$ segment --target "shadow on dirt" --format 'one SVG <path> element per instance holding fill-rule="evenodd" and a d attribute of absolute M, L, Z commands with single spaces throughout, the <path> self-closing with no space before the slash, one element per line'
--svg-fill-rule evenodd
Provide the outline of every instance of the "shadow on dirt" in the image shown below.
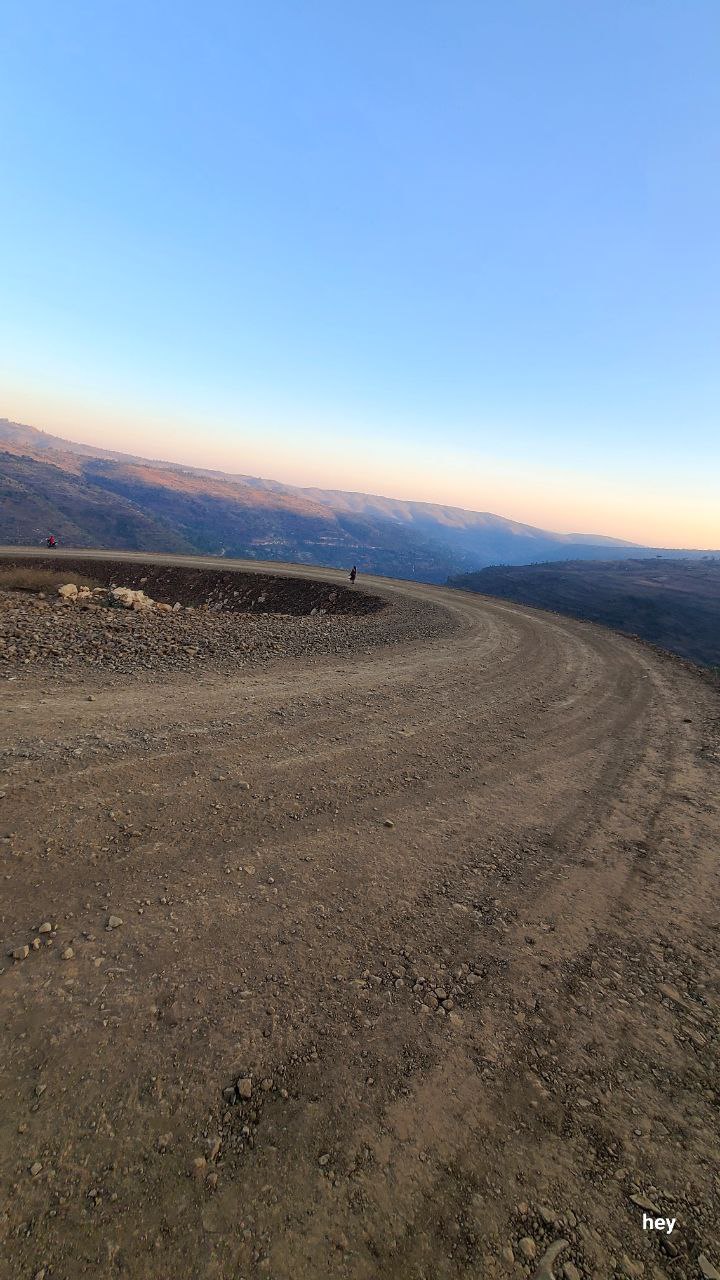
<path fill-rule="evenodd" d="M 165 603 L 207 608 L 219 612 L 249 612 L 303 616 L 312 613 L 364 615 L 376 613 L 386 607 L 386 602 L 357 588 L 301 578 L 224 569 L 212 570 L 187 566 L 146 564 L 121 559 L 54 558 L 50 555 L 41 559 L 20 556 L 2 561 L 5 568 L 25 566 L 62 573 L 66 582 L 89 577 L 100 585 L 114 584 L 142 590 L 153 599 Z"/>

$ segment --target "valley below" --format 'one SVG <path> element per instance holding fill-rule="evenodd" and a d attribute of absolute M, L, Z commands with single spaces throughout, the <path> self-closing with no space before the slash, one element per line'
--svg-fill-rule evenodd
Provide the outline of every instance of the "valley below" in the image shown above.
<path fill-rule="evenodd" d="M 134 1280 L 475 1280 L 696 1280 L 720 1276 L 718 1101 L 720 712 L 717 690 L 690 664 L 592 624 L 451 588 L 362 576 L 350 601 L 346 572 L 208 558 L 79 551 L 54 556 L 59 573 L 146 590 L 175 611 L 139 614 L 58 602 L 56 594 L 0 591 L 0 868 L 2 876 L 0 986 L 0 1275 L 4 1280 L 130 1277 Z M 646 1213 L 677 1219 L 672 1232 L 642 1229 Z"/>
<path fill-rule="evenodd" d="M 720 671 L 720 556 L 709 554 L 695 559 L 648 557 L 611 560 L 529 564 L 522 566 L 497 566 L 450 579 L 451 585 L 601 624 L 645 640 L 697 664 Z"/>

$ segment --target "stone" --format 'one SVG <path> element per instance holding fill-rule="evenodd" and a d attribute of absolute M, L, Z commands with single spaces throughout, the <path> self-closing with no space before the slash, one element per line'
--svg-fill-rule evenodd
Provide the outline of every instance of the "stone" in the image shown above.
<path fill-rule="evenodd" d="M 239 1078 L 236 1083 L 236 1087 L 238 1095 L 241 1100 L 249 1100 L 252 1095 L 252 1078 L 247 1077 L 245 1078 Z"/>
<path fill-rule="evenodd" d="M 627 1276 L 629 1280 L 633 1280 L 644 1275 L 644 1264 L 630 1258 L 627 1254 L 623 1254 L 620 1260 L 620 1269 L 623 1275 Z"/>
<path fill-rule="evenodd" d="M 532 1280 L 554 1280 L 553 1266 L 559 1254 L 568 1247 L 568 1241 L 561 1239 L 552 1243 L 546 1250 L 543 1255 L 537 1268 L 533 1273 Z"/>
<path fill-rule="evenodd" d="M 109 915 L 107 922 L 107 929 L 112 930 L 121 926 L 123 922 L 122 918 L 114 915 Z"/>
<path fill-rule="evenodd" d="M 652 1213 L 656 1216 L 661 1216 L 661 1211 L 655 1203 L 647 1197 L 641 1194 L 634 1194 L 630 1196 L 630 1201 L 639 1207 Z"/>
<path fill-rule="evenodd" d="M 68 945 L 62 952 L 62 960 L 71 960 L 74 956 L 74 951 L 72 947 Z"/>
<path fill-rule="evenodd" d="M 385 819 L 383 825 L 387 828 L 394 828 L 395 824 L 393 820 L 389 819 Z"/>
<path fill-rule="evenodd" d="M 58 589 L 58 595 L 64 599 L 74 599 L 78 594 L 78 589 L 76 585 L 72 583 L 68 583 L 60 586 Z"/>
<path fill-rule="evenodd" d="M 534 1259 L 536 1255 L 536 1247 L 534 1241 L 529 1237 L 524 1237 L 519 1242 L 519 1251 L 522 1257 L 528 1260 Z"/>
<path fill-rule="evenodd" d="M 563 1276 L 564 1280 L 582 1280 L 580 1273 L 575 1265 L 571 1262 L 566 1262 L 563 1267 Z"/>
<path fill-rule="evenodd" d="M 35 1161 L 30 1168 L 30 1173 L 32 1177 L 36 1177 L 42 1170 L 43 1166 L 41 1162 Z"/>
<path fill-rule="evenodd" d="M 330 1159 L 330 1153 L 323 1153 L 319 1158 L 319 1162 L 320 1166 L 325 1167 L 329 1163 Z"/>
<path fill-rule="evenodd" d="M 12 950 L 10 954 L 13 960 L 17 961 L 21 961 L 28 957 L 30 949 L 28 945 L 23 945 Z"/>
<path fill-rule="evenodd" d="M 703 1252 L 698 1257 L 698 1265 L 700 1270 L 700 1274 L 704 1280 L 720 1280 L 720 1272 L 711 1262 Z"/>

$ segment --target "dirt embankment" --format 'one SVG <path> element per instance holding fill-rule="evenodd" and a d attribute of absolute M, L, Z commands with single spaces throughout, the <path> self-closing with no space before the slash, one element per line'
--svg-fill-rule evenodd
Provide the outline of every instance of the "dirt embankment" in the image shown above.
<path fill-rule="evenodd" d="M 413 638 L 449 635 L 457 624 L 446 610 L 419 605 L 412 600 L 377 594 L 331 582 L 272 575 L 77 557 L 73 559 L 0 561 L 0 672 L 31 680 L 38 667 L 48 674 L 81 670 L 87 680 L 95 670 L 124 676 L 205 668 L 230 674 L 248 666 L 273 660 L 336 656 L 365 653 L 378 644 L 398 644 Z M 168 607 L 168 612 L 109 608 L 107 597 L 59 598 L 57 585 L 75 580 L 134 588 Z M 4 578 L 27 566 L 29 582 L 51 572 L 58 580 L 42 591 L 2 590 Z"/>
<path fill-rule="evenodd" d="M 77 667 L 56 680 L 52 666 L 15 668 L 0 686 L 0 1036 L 0 1278 L 53 1280 L 509 1280 L 708 1280 L 720 1271 L 718 1153 L 720 708 L 712 690 L 682 665 L 599 628 L 458 592 L 369 581 L 367 590 L 397 604 L 365 617 L 273 618 L 275 625 L 376 627 L 376 642 L 352 651 L 269 658 L 246 671 L 158 670 L 151 680 Z M 643 1229 L 643 1215 L 673 1220 L 673 1229 Z M 207 626 L 229 614 L 185 613 Z M 453 634 L 432 630 L 451 611 Z"/>
<path fill-rule="evenodd" d="M 347 614 L 358 616 L 372 614 L 386 607 L 387 601 L 363 590 L 361 586 L 352 586 L 307 578 L 221 569 L 221 561 L 216 561 L 217 567 L 205 568 L 128 560 L 120 558 L 48 557 L 2 557 L 0 568 L 24 567 L 60 573 L 67 581 L 73 581 L 73 575 L 90 576 L 100 585 L 116 584 L 136 589 L 142 588 L 149 596 L 165 603 L 207 608 L 213 611 L 255 611 L 297 616 L 306 616 L 319 611 L 332 615 Z"/>

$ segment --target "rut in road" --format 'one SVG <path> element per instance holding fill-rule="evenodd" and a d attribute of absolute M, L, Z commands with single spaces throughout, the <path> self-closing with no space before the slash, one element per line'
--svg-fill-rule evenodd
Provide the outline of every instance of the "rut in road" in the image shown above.
<path fill-rule="evenodd" d="M 554 1269 L 574 1266 L 581 1277 L 696 1277 L 701 1253 L 717 1261 L 717 976 L 718 706 L 711 688 L 682 664 L 597 628 L 450 591 L 370 582 L 389 597 L 441 602 L 453 620 L 446 637 L 375 648 L 350 659 L 297 661 L 221 679 L 214 671 L 127 685 L 100 675 L 63 683 L 52 695 L 22 683 L 7 693 L 6 806 L 13 805 L 4 932 L 13 940 L 48 918 L 58 922 L 56 945 L 4 970 L 2 991 L 8 1050 L 2 1070 L 2 1175 L 10 1192 L 4 1243 L 12 1274 L 174 1276 L 419 1280 L 530 1275 L 552 1241 L 567 1240 Z M 635 1195 L 679 1218 L 671 1238 L 645 1232 Z M 222 1100 L 239 1076 L 253 1078 L 249 1101 Z M 124 922 L 111 932 L 103 926 L 112 911 Z"/>

